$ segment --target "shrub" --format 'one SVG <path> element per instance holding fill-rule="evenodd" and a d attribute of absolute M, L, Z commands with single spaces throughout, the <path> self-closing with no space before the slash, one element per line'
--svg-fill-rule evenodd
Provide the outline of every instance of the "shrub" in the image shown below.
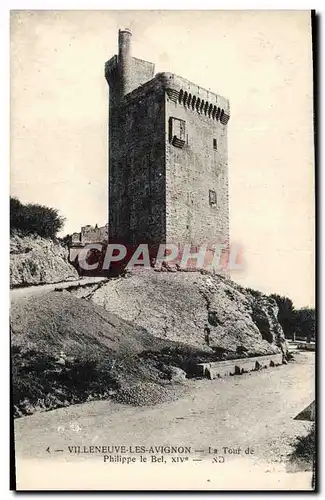
<path fill-rule="evenodd" d="M 295 312 L 295 326 L 296 336 L 303 337 L 309 340 L 315 338 L 316 332 L 316 316 L 315 309 L 309 308 L 301 308 Z"/>
<path fill-rule="evenodd" d="M 54 238 L 58 232 L 62 229 L 64 222 L 64 218 L 59 215 L 57 209 L 52 208 L 37 204 L 22 204 L 16 197 L 10 197 L 10 232 L 16 231 L 23 235 L 37 234 L 38 235 L 45 238 Z"/>
<path fill-rule="evenodd" d="M 304 461 L 310 464 L 312 464 L 315 459 L 316 452 L 315 435 L 315 426 L 314 422 L 311 428 L 307 435 L 303 436 L 298 436 L 293 444 L 294 446 L 294 450 L 292 454 L 292 459 L 299 459 Z"/>
<path fill-rule="evenodd" d="M 269 296 L 275 300 L 279 309 L 278 312 L 278 320 L 282 328 L 286 338 L 292 338 L 295 330 L 295 309 L 293 305 L 292 300 L 286 297 L 281 296 L 277 294 L 273 294 Z"/>

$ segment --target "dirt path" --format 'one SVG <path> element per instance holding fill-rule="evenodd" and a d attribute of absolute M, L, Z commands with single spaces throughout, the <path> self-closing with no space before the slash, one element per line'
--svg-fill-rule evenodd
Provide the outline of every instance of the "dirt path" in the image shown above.
<path fill-rule="evenodd" d="M 200 457 L 208 456 L 208 447 L 222 448 L 224 446 L 243 449 L 249 446 L 254 449 L 253 459 L 269 462 L 281 462 L 291 449 L 290 443 L 294 437 L 307 431 L 309 424 L 292 419 L 314 399 L 314 353 L 296 353 L 296 362 L 267 370 L 213 381 L 203 380 L 189 382 L 185 395 L 178 401 L 153 407 L 137 408 L 115 404 L 108 401 L 93 402 L 22 418 L 15 421 L 16 443 L 16 452 L 18 456 L 52 459 L 55 448 L 65 450 L 55 456 L 59 458 L 74 460 L 76 456 L 69 455 L 67 446 L 112 445 L 141 445 L 147 448 L 153 445 L 191 446 L 195 450 L 205 450 L 199 453 Z M 49 446 L 52 453 L 45 451 Z"/>
<path fill-rule="evenodd" d="M 52 291 L 56 289 L 61 290 L 73 286 L 84 286 L 92 284 L 99 283 L 106 280 L 108 278 L 98 277 L 85 277 L 77 280 L 66 281 L 62 282 L 39 285 L 14 288 L 10 290 L 10 297 L 11 301 L 17 299 L 28 296 L 43 294 Z"/>

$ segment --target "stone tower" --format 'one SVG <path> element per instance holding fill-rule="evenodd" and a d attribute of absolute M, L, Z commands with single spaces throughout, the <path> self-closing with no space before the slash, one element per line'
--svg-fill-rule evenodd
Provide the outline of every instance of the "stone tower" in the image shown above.
<path fill-rule="evenodd" d="M 133 57 L 131 53 L 131 31 L 119 30 L 118 53 L 105 64 L 105 75 L 109 86 L 109 243 L 122 243 L 133 246 L 145 243 L 155 246 L 161 243 L 170 243 L 199 245 L 204 243 L 229 242 L 229 232 L 227 125 L 230 115 L 228 100 L 185 79 L 170 73 L 159 73 L 154 76 L 154 64 Z"/>

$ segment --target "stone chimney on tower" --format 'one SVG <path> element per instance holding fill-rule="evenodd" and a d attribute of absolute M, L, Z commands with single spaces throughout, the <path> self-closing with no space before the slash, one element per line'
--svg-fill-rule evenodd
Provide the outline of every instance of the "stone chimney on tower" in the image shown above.
<path fill-rule="evenodd" d="M 123 30 L 119 30 L 118 37 L 118 72 L 119 76 L 120 96 L 122 98 L 132 90 L 131 86 L 132 82 L 132 66 L 131 43 L 132 33 L 127 27 Z"/>
<path fill-rule="evenodd" d="M 137 58 L 132 57 L 131 48 L 131 44 L 132 34 L 130 29 L 126 28 L 118 31 L 118 54 L 112 57 L 105 65 L 105 76 L 110 88 L 110 106 L 116 105 L 128 94 L 154 77 L 154 64 Z"/>

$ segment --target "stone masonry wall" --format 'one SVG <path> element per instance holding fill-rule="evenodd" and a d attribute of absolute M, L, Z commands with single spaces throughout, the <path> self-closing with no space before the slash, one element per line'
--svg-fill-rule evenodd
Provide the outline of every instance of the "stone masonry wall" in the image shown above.
<path fill-rule="evenodd" d="M 174 146 L 168 138 L 166 142 L 166 186 L 167 238 L 168 242 L 197 244 L 229 241 L 228 169 L 227 146 L 227 127 L 220 122 L 184 104 L 177 99 L 171 98 L 166 93 L 166 111 L 165 124 L 167 137 L 170 117 L 178 118 L 185 121 L 185 145 L 181 148 Z M 211 205 L 209 201 L 209 190 L 216 191 L 216 205 Z M 218 148 L 214 150 L 214 138 L 216 142 Z"/>
<path fill-rule="evenodd" d="M 163 90 L 143 94 L 136 98 L 126 96 L 114 110 L 115 122 L 111 126 L 114 141 L 110 139 L 110 170 L 109 174 L 110 190 L 110 230 L 113 225 L 110 235 L 110 242 L 117 242 L 129 245 L 137 245 L 142 243 L 159 244 L 165 240 L 165 113 L 165 103 Z"/>

